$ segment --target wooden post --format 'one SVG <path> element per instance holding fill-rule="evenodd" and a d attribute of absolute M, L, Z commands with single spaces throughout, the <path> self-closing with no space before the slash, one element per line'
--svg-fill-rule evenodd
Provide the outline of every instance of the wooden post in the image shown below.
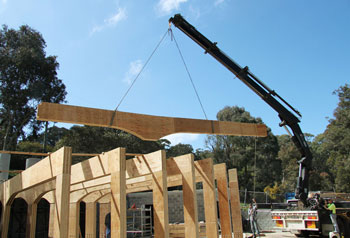
<path fill-rule="evenodd" d="M 216 238 L 219 236 L 218 229 L 217 206 L 216 202 L 215 189 L 214 174 L 213 167 L 213 163 L 211 159 L 196 161 L 195 167 L 197 171 L 196 172 L 202 176 L 203 186 L 204 205 L 205 209 L 206 231 L 206 236 L 209 238 Z"/>
<path fill-rule="evenodd" d="M 90 238 L 96 238 L 96 202 L 90 202 L 86 203 L 86 208 L 85 225 L 85 237 Z"/>
<path fill-rule="evenodd" d="M 217 188 L 219 204 L 220 223 L 221 225 L 221 237 L 224 238 L 232 238 L 231 220 L 230 211 L 229 199 L 228 192 L 228 188 L 227 175 L 226 164 L 223 163 L 221 164 L 214 165 L 214 168 L 215 178 L 217 182 Z"/>
<path fill-rule="evenodd" d="M 54 222 L 55 210 L 56 206 L 55 203 L 50 203 L 50 210 L 49 221 L 49 225 L 48 238 L 53 238 L 54 236 Z"/>
<path fill-rule="evenodd" d="M 154 238 L 169 238 L 169 228 L 168 205 L 168 198 L 167 183 L 167 179 L 166 158 L 165 151 L 159 151 L 151 154 L 151 155 L 159 158 L 161 164 L 159 170 L 152 170 L 153 182 L 152 189 L 153 187 L 153 198 L 154 220 Z"/>
<path fill-rule="evenodd" d="M 61 149 L 62 163 L 62 168 L 61 173 L 56 175 L 56 182 L 55 201 L 56 209 L 55 207 L 54 226 L 54 238 L 68 238 L 69 223 L 69 219 L 66 218 L 69 216 L 70 185 L 71 157 L 72 152 L 70 147 L 64 147 Z"/>
<path fill-rule="evenodd" d="M 37 202 L 32 202 L 34 203 L 28 203 L 27 210 L 26 228 L 26 238 L 35 238 L 36 227 L 37 213 Z"/>
<path fill-rule="evenodd" d="M 8 233 L 10 217 L 11 206 L 11 202 L 10 204 L 6 204 L 3 208 L 1 220 L 1 237 L 8 237 Z"/>
<path fill-rule="evenodd" d="M 79 224 L 80 212 L 80 202 L 72 202 L 71 204 L 70 202 L 69 213 L 69 237 L 71 238 L 75 237 L 79 237 L 79 232 L 80 228 Z"/>
<path fill-rule="evenodd" d="M 237 170 L 235 169 L 231 169 L 228 171 L 229 175 L 229 185 L 230 191 L 231 211 L 232 222 L 233 228 L 234 238 L 243 238 L 243 230 L 241 216 L 240 200 L 239 193 L 238 179 L 237 174 Z"/>
<path fill-rule="evenodd" d="M 126 172 L 125 148 L 119 148 L 108 153 L 109 168 L 111 175 L 111 238 L 126 238 Z"/>
<path fill-rule="evenodd" d="M 105 219 L 106 215 L 110 212 L 110 203 L 100 203 L 100 218 L 99 223 L 100 221 L 99 228 L 99 236 L 100 238 L 105 237 L 102 235 L 105 235 L 105 228 L 106 230 L 105 223 Z"/>
<path fill-rule="evenodd" d="M 198 214 L 196 186 L 195 177 L 194 160 L 194 156 L 195 155 L 191 154 L 186 155 L 174 158 L 175 162 L 180 170 L 182 175 L 183 200 L 184 206 L 184 211 L 185 233 L 185 237 L 199 237 L 198 220 Z"/>

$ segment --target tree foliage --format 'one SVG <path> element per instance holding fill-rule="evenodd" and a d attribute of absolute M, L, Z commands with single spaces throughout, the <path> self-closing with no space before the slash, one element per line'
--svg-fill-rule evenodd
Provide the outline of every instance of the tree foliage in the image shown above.
<path fill-rule="evenodd" d="M 298 166 L 297 161 L 300 160 L 300 154 L 295 145 L 292 141 L 289 135 L 279 135 L 281 136 L 277 136 L 278 140 L 279 148 L 278 157 L 282 162 L 282 181 L 281 189 L 285 192 L 290 192 L 295 190 L 296 186 L 296 182 L 298 174 Z"/>
<path fill-rule="evenodd" d="M 174 157 L 187 154 L 195 152 L 193 150 L 193 149 L 192 145 L 188 144 L 177 143 L 179 144 L 172 146 L 170 146 L 167 150 L 167 157 Z"/>
<path fill-rule="evenodd" d="M 42 152 L 42 144 L 38 142 L 28 141 L 22 141 L 18 143 L 17 147 L 18 151 L 31 152 L 43 153 Z M 48 151 L 52 152 L 51 151 L 54 149 L 50 146 L 49 145 Z"/>
<path fill-rule="evenodd" d="M 332 172 L 327 164 L 329 153 L 325 148 L 323 144 L 325 139 L 324 134 L 320 134 L 314 138 L 311 144 L 311 150 L 313 155 L 313 159 L 312 166 L 313 169 L 310 174 L 310 180 L 309 184 L 310 188 L 310 191 L 334 191 L 335 187 L 333 186 L 334 182 L 334 177 Z"/>
<path fill-rule="evenodd" d="M 350 86 L 347 84 L 342 86 L 334 92 L 339 98 L 338 105 L 334 112 L 334 118 L 329 120 L 329 124 L 326 130 L 320 139 L 321 143 L 319 143 L 318 152 L 327 159 L 326 164 L 328 169 L 324 172 L 329 173 L 330 180 L 334 182 L 334 190 L 338 192 L 350 192 L 350 118 Z"/>
<path fill-rule="evenodd" d="M 166 140 L 150 141 L 144 141 L 133 135 L 123 131 L 119 130 L 108 128 L 85 126 L 73 126 L 56 144 L 55 149 L 59 149 L 63 146 L 68 146 L 72 147 L 73 152 L 78 153 L 99 153 L 106 152 L 113 149 L 120 147 L 126 148 L 127 153 L 150 153 L 161 149 L 165 149 L 166 146 L 170 144 L 170 142 Z M 84 158 L 78 158 L 73 162 L 77 162 Z"/>
<path fill-rule="evenodd" d="M 270 198 L 271 199 L 275 200 L 279 198 L 279 195 L 283 193 L 282 189 L 281 188 L 276 181 L 275 184 L 272 186 L 267 186 L 264 188 L 264 192 L 268 194 Z"/>
<path fill-rule="evenodd" d="M 271 129 L 268 128 L 268 136 L 265 138 L 245 137 L 233 136 L 207 136 L 206 145 L 212 152 L 216 163 L 226 163 L 227 168 L 237 168 L 240 186 L 250 190 L 254 190 L 254 176 L 256 175 L 255 182 L 256 180 L 255 189 L 258 191 L 262 191 L 268 185 L 273 186 L 276 181 L 280 181 L 281 173 L 281 161 L 277 159 L 278 148 L 277 138 L 272 134 Z M 252 117 L 243 107 L 232 106 L 234 107 L 226 107 L 217 113 L 217 119 L 221 121 L 230 121 L 252 123 L 263 123 L 261 119 Z"/>
<path fill-rule="evenodd" d="M 28 26 L 21 26 L 19 30 L 9 29 L 5 24 L 0 31 L 0 106 L 1 132 L 3 149 L 15 149 L 18 139 L 24 140 L 28 134 L 36 137 L 41 128 L 41 122 L 35 121 L 35 113 L 37 105 L 42 101 L 58 103 L 64 101 L 66 95 L 65 86 L 61 80 L 57 78 L 57 70 L 59 66 L 55 56 L 46 56 L 45 48 L 46 44 L 41 34 Z"/>

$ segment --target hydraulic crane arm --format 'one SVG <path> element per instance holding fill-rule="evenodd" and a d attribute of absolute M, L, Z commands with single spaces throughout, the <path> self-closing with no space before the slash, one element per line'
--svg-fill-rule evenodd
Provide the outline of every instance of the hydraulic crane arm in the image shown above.
<path fill-rule="evenodd" d="M 231 59 L 217 47 L 217 43 L 214 43 L 209 40 L 198 31 L 179 14 L 176 14 L 175 16 L 169 19 L 169 23 L 173 24 L 193 40 L 205 50 L 205 53 L 209 53 L 211 55 L 244 83 L 259 96 L 278 113 L 278 115 L 281 120 L 280 126 L 289 127 L 293 133 L 292 140 L 300 152 L 302 158 L 298 161 L 299 165 L 299 172 L 296 191 L 296 197 L 302 201 L 305 206 L 307 205 L 308 187 L 309 173 L 311 169 L 312 154 L 299 125 L 300 121 L 295 114 L 294 114 L 279 102 L 281 101 L 291 109 L 295 113 L 301 117 L 300 113 L 290 105 L 274 91 L 270 89 L 254 75 L 250 72 L 247 66 L 243 68 Z"/>

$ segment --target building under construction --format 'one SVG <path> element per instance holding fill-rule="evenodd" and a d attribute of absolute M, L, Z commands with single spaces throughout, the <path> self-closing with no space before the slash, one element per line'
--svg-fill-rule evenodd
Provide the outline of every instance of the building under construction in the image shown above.
<path fill-rule="evenodd" d="M 12 205 L 17 198 L 27 204 L 27 211 L 21 212 L 27 218 L 20 228 L 27 238 L 38 237 L 36 232 L 38 216 L 38 207 L 42 203 L 49 204 L 49 215 L 47 215 L 47 233 L 42 236 L 59 238 L 74 237 L 105 237 L 105 216 L 110 213 L 111 238 L 127 237 L 128 233 L 133 237 L 206 237 L 210 238 L 225 237 L 243 237 L 237 174 L 235 168 L 227 171 L 226 164 L 214 164 L 211 158 L 195 161 L 193 153 L 167 159 L 165 151 L 161 150 L 148 154 L 127 154 L 124 148 L 118 148 L 101 154 L 93 155 L 79 163 L 72 165 L 72 147 L 63 147 L 12 178 L 0 184 L 0 199 L 2 207 L 1 226 L 1 237 L 13 237 L 9 232 Z M 117 128 L 130 132 L 146 140 L 156 140 L 166 135 L 178 132 L 201 133 L 263 137 L 267 134 L 265 125 L 163 117 L 117 112 L 95 109 L 44 103 L 39 106 L 38 119 Z M 173 224 L 169 222 L 169 187 L 181 188 L 183 200 L 183 224 Z M 144 191 L 152 191 L 152 202 L 147 203 L 148 207 L 127 206 L 127 195 Z M 197 187 L 202 187 L 203 205 L 197 206 Z M 80 212 L 83 203 L 85 207 L 85 221 L 83 227 Z M 198 221 L 198 207 L 205 216 Z"/>

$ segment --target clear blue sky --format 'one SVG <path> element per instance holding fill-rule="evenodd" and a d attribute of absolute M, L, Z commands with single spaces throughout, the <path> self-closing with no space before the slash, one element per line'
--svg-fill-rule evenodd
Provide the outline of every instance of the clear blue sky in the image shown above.
<path fill-rule="evenodd" d="M 145 62 L 168 27 L 168 19 L 176 13 L 181 13 L 184 17 L 210 40 L 218 42 L 218 46 L 233 59 L 242 66 L 248 65 L 251 71 L 270 87 L 276 91 L 303 114 L 301 126 L 303 131 L 316 135 L 324 132 L 339 99 L 331 92 L 350 81 L 350 0 L 295 0 L 291 1 L 273 0 L 157 0 L 153 1 L 127 0 L 113 1 L 91 0 L 80 1 L 62 0 L 0 0 L 0 23 L 16 29 L 21 25 L 26 24 L 41 32 L 47 44 L 46 51 L 48 55 L 56 55 L 60 64 L 58 75 L 67 87 L 68 94 L 67 98 L 68 104 L 82 106 L 109 109 L 114 109 L 129 86 L 136 73 Z M 167 116 L 205 119 L 203 115 L 174 43 L 167 37 L 120 107 L 121 111 Z M 255 117 L 261 117 L 274 134 L 285 134 L 284 129 L 278 127 L 279 120 L 277 114 L 226 69 L 208 55 L 203 54 L 203 50 L 177 29 L 172 27 L 195 83 L 209 119 L 215 119 L 218 111 L 226 106 L 242 106 Z M 174 145 L 178 142 L 193 144 L 194 148 L 202 147 L 205 136 L 191 135 L 179 135 L 171 138 Z"/>

